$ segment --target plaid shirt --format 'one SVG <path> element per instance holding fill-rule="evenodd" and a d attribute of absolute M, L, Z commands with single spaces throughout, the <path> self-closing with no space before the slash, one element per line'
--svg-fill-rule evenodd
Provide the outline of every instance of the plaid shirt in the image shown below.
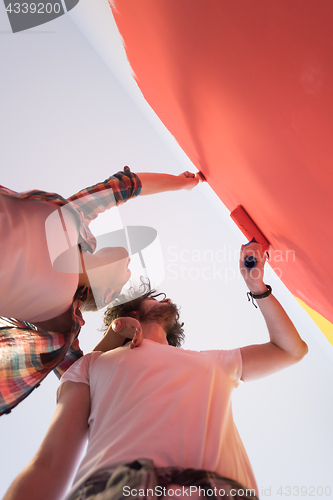
<path fill-rule="evenodd" d="M 32 392 L 48 374 L 52 369 L 60 377 L 75 361 L 83 355 L 79 345 L 77 337 L 84 322 L 80 310 L 81 302 L 86 298 L 87 288 L 79 288 L 76 293 L 71 306 L 72 312 L 72 324 L 71 331 L 65 334 L 38 330 L 33 324 L 8 318 L 0 317 L 0 415 L 7 413 Z M 96 245 L 95 238 L 89 229 L 89 223 L 101 213 L 113 206 L 118 205 L 140 194 L 141 184 L 139 178 L 126 166 L 123 171 L 111 176 L 105 181 L 84 189 L 66 200 L 57 194 L 35 190 L 23 193 L 17 193 L 0 185 L 0 194 L 11 196 L 21 199 L 46 201 L 59 206 L 65 205 L 74 213 L 80 224 L 79 243 L 84 251 L 94 252 Z"/>

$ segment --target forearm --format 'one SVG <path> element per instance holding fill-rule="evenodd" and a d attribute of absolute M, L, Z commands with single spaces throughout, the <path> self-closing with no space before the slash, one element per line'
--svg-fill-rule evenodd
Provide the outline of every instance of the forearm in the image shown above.
<path fill-rule="evenodd" d="M 83 213 L 85 219 L 89 222 L 95 219 L 101 213 L 128 200 L 137 196 L 140 190 L 141 186 L 140 180 L 136 174 L 132 173 L 128 167 L 124 167 L 124 171 L 117 172 L 104 181 L 84 189 L 67 199 L 68 203 L 76 210 Z"/>
<path fill-rule="evenodd" d="M 308 352 L 307 344 L 302 340 L 292 322 L 277 299 L 272 294 L 267 297 L 262 299 L 258 299 L 257 303 L 265 320 L 268 330 L 271 343 L 277 346 L 294 358 L 301 358 Z"/>
<path fill-rule="evenodd" d="M 122 317 L 118 318 L 112 322 L 103 338 L 95 347 L 92 351 L 99 351 L 106 352 L 124 345 L 125 339 L 132 339 L 130 346 L 132 348 L 138 347 L 142 342 L 143 338 L 142 329 L 140 323 L 137 319 L 130 317 Z"/>
<path fill-rule="evenodd" d="M 184 182 L 183 178 L 175 175 L 159 173 L 137 173 L 138 176 L 142 183 L 142 187 L 140 195 L 144 196 L 147 195 L 170 191 L 174 191 L 182 189 L 184 186 Z"/>
<path fill-rule="evenodd" d="M 308 350 L 307 346 L 300 337 L 292 322 L 283 308 L 277 300 L 271 293 L 269 294 L 266 286 L 263 281 L 264 267 L 266 256 L 263 252 L 260 244 L 252 242 L 248 245 L 242 245 L 240 257 L 240 271 L 245 281 L 252 296 L 256 301 L 267 325 L 270 341 L 263 344 L 254 344 L 241 347 L 242 365 L 242 380 L 247 381 L 254 380 L 272 374 L 296 363 L 301 360 Z M 245 266 L 245 258 L 251 255 L 256 258 L 256 266 L 250 269 Z M 262 295 L 268 293 L 268 295 L 260 298 L 255 299 L 256 295 Z"/>
<path fill-rule="evenodd" d="M 307 352 L 307 346 L 300 337 L 292 322 L 281 305 L 273 295 L 270 294 L 266 297 L 257 299 L 257 303 L 266 322 L 270 338 L 270 343 L 275 346 L 279 347 L 283 352 L 295 359 L 301 359 Z M 254 242 L 248 245 L 242 245 L 240 259 L 240 271 L 250 291 L 254 295 L 260 295 L 267 292 L 267 288 L 263 280 L 266 256 L 260 244 Z M 251 255 L 256 258 L 256 267 L 250 269 L 245 266 L 245 258 Z"/>
<path fill-rule="evenodd" d="M 3 500 L 62 500 L 72 479 L 86 442 L 88 427 L 88 419 L 90 411 L 90 387 L 84 383 L 78 383 L 67 381 L 61 387 L 59 399 L 56 410 L 46 435 L 39 449 L 34 457 L 21 473 L 15 479 L 6 494 Z"/>
<path fill-rule="evenodd" d="M 62 481 L 57 472 L 48 467 L 46 463 L 42 464 L 35 461 L 32 461 L 16 478 L 7 492 L 3 500 L 62 500 L 67 488 L 67 481 Z"/>
<path fill-rule="evenodd" d="M 110 327 L 107 332 L 102 339 L 94 348 L 92 351 L 96 351 L 105 352 L 115 349 L 123 345 L 125 338 L 116 332 Z"/>

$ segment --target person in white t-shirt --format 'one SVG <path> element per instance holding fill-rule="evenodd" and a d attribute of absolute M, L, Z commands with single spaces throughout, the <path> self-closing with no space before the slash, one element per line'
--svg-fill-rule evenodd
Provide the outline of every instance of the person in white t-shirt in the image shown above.
<path fill-rule="evenodd" d="M 240 269 L 252 297 L 257 300 L 267 325 L 270 341 L 261 345 L 252 345 L 228 351 L 221 350 L 196 352 L 178 348 L 184 337 L 177 307 L 168 299 L 157 300 L 159 294 L 149 289 L 141 296 L 108 309 L 105 316 L 105 324 L 110 326 L 103 340 L 105 352 L 95 351 L 78 360 L 62 377 L 58 393 L 58 405 L 49 430 L 37 454 L 9 488 L 4 500 L 61 500 L 65 494 L 88 435 L 88 447 L 76 474 L 73 487 L 66 498 L 73 500 L 116 500 L 124 498 L 157 498 L 163 494 L 168 498 L 202 497 L 223 498 L 227 495 L 236 498 L 256 498 L 257 485 L 249 460 L 233 420 L 231 405 L 231 393 L 241 380 L 246 381 L 266 376 L 297 362 L 307 353 L 307 346 L 300 337 L 288 316 L 263 281 L 263 273 L 265 256 L 257 243 L 241 249 Z M 256 274 L 244 267 L 245 256 L 255 254 L 257 261 Z M 107 345 L 110 337 L 112 346 L 118 334 L 120 347 L 107 352 Z M 134 338 L 134 343 L 122 345 L 125 337 Z M 139 349 L 131 349 L 135 344 Z"/>

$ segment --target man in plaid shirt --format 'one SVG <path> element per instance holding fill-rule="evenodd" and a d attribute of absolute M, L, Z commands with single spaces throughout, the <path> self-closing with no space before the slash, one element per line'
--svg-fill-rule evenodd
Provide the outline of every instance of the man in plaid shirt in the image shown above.
<path fill-rule="evenodd" d="M 1 254 L 0 271 L 1 286 L 0 321 L 0 415 L 7 413 L 32 392 L 52 369 L 60 377 L 72 363 L 82 356 L 77 337 L 84 322 L 80 309 L 91 293 L 90 280 L 94 273 L 81 268 L 75 273 L 56 273 L 48 261 L 49 271 L 58 282 L 56 287 L 45 276 L 45 268 L 39 265 L 39 261 L 50 259 L 45 241 L 42 249 L 42 241 L 45 237 L 47 215 L 53 215 L 58 211 L 63 227 L 68 221 L 63 218 L 67 214 L 69 222 L 77 232 L 76 248 L 80 249 L 82 264 L 94 268 L 99 280 L 103 281 L 103 297 L 97 306 L 102 307 L 115 298 L 129 277 L 128 265 L 128 253 L 123 249 L 104 249 L 95 253 L 96 241 L 88 226 L 100 213 L 137 196 L 182 189 L 192 189 L 199 181 L 199 177 L 187 172 L 177 176 L 166 174 L 143 173 L 136 175 L 126 166 L 123 171 L 112 176 L 105 181 L 85 189 L 66 200 L 57 194 L 38 191 L 19 193 L 0 186 L 0 250 Z M 50 309 L 55 301 L 53 293 L 57 287 L 59 296 L 67 286 L 69 299 L 63 308 L 61 314 L 52 315 L 54 310 Z M 108 282 L 116 280 L 118 271 L 113 276 L 105 276 L 105 272 L 98 274 L 98 267 L 113 260 L 118 270 L 125 261 L 116 285 Z M 31 316 L 34 295 L 36 312 Z M 66 226 L 63 234 L 67 235 Z"/>

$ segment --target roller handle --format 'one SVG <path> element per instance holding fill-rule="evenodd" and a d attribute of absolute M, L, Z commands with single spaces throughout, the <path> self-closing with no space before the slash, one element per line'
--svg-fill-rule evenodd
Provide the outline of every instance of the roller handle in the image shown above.
<path fill-rule="evenodd" d="M 255 257 L 251 255 L 248 255 L 244 260 L 244 264 L 247 269 L 253 269 L 255 266 L 256 268 L 257 261 Z M 243 246 L 247 246 L 251 244 L 252 243 L 257 243 L 256 239 L 255 238 L 251 238 L 253 239 Z"/>

